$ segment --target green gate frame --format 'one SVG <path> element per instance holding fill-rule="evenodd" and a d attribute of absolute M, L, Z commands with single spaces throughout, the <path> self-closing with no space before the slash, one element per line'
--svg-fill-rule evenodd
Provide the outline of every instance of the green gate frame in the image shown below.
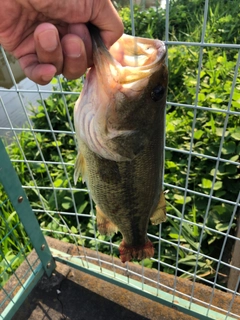
<path fill-rule="evenodd" d="M 1 315 L 4 319 L 8 319 L 12 317 L 21 305 L 45 272 L 50 277 L 56 266 L 48 245 L 43 235 L 37 220 L 28 200 L 27 196 L 15 171 L 1 139 L 0 140 L 0 182 L 3 186 L 8 197 L 17 213 L 34 248 L 41 262 L 35 269 L 34 271 L 25 282 L 23 287 L 18 292 L 11 301 Z"/>

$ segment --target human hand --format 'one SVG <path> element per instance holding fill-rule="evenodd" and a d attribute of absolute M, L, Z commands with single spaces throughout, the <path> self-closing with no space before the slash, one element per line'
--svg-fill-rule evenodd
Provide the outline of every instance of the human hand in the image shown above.
<path fill-rule="evenodd" d="M 109 47 L 123 34 L 123 25 L 110 0 L 31 0 L 2 0 L 0 10 L 0 43 L 4 49 L 14 55 L 18 60 L 26 76 L 37 83 L 43 85 L 49 83 L 54 76 L 62 73 L 67 79 L 76 79 L 85 73 L 86 69 L 92 65 L 92 45 L 91 38 L 85 23 L 90 22 L 98 27 L 101 31 L 101 36 L 107 47 Z"/>

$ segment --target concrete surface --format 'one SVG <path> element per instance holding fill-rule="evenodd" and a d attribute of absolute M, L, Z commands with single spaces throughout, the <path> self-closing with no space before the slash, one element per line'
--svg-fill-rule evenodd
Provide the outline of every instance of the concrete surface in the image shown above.
<path fill-rule="evenodd" d="M 100 319 L 140 319 L 144 320 L 146 318 L 124 307 L 113 301 L 108 300 L 102 296 L 97 294 L 78 283 L 84 280 L 84 282 L 89 281 L 88 277 L 76 271 L 72 271 L 63 265 L 58 264 L 59 273 L 57 272 L 54 277 L 58 277 L 62 279 L 56 287 L 51 287 L 49 279 L 43 277 L 39 284 L 32 292 L 23 305 L 14 317 L 13 320 L 40 319 L 70 319 L 75 320 Z M 107 290 L 107 285 L 102 289 Z M 62 275 L 66 272 L 66 276 Z"/>
<path fill-rule="evenodd" d="M 130 319 L 153 319 L 190 320 L 195 318 L 178 311 L 177 306 L 168 307 L 134 293 L 84 272 L 79 271 L 61 263 L 57 263 L 56 270 L 50 279 L 45 276 L 42 277 L 38 284 L 33 290 L 12 319 L 14 320 L 35 320 L 45 319 L 90 320 L 97 319 L 101 320 Z M 101 267 L 111 270 L 114 268 L 118 270 L 117 266 L 124 266 L 119 259 L 88 249 L 69 244 L 47 237 L 49 247 L 74 256 L 84 256 L 101 259 Z M 229 305 L 233 302 L 232 311 L 236 314 L 240 314 L 240 297 L 233 298 L 231 294 L 215 289 L 213 297 L 211 287 L 196 283 L 194 287 L 194 298 L 207 303 L 212 299 L 212 305 L 228 310 Z M 142 271 L 142 267 L 133 263 L 129 263 L 127 268 L 117 271 L 125 276 L 127 271 L 130 279 L 141 281 L 143 271 L 146 278 L 143 283 L 155 286 L 152 280 L 156 281 L 159 277 L 157 270 L 145 268 Z M 174 276 L 160 272 L 160 278 L 159 289 L 171 293 L 174 286 Z M 176 289 L 184 294 L 191 295 L 193 283 L 189 280 L 179 278 L 176 282 Z M 36 253 L 33 251 L 28 258 L 31 265 L 36 259 Z M 19 277 L 24 273 L 24 262 L 17 271 Z M 10 280 L 8 286 L 4 290 L 9 290 L 14 287 L 14 283 Z M 92 258 L 90 263 L 95 263 Z M 12 280 L 16 281 L 14 275 Z M 176 293 L 176 296 L 183 296 Z"/>
<path fill-rule="evenodd" d="M 26 125 L 27 119 L 26 112 L 30 115 L 29 108 L 31 103 L 34 106 L 38 105 L 37 100 L 40 100 L 40 96 L 37 90 L 37 85 L 33 82 L 27 78 L 24 78 L 18 85 L 19 90 L 26 90 L 26 92 L 18 92 L 13 88 L 9 90 L 0 87 L 0 137 L 2 136 L 6 137 L 6 136 L 10 137 L 14 134 L 10 130 L 4 128 L 10 128 L 12 123 L 13 128 L 21 128 Z M 43 91 L 42 95 L 45 100 L 50 94 L 48 93 L 44 93 L 44 89 L 46 91 L 52 90 L 52 86 L 53 85 L 49 84 L 45 86 L 39 86 L 39 90 Z M 4 105 L 7 111 L 8 118 L 4 110 L 3 105 Z"/>
<path fill-rule="evenodd" d="M 78 320 L 121 320 L 168 319 L 185 319 L 187 320 L 196 319 L 175 310 L 163 306 L 158 303 L 142 297 L 120 288 L 107 282 L 68 267 L 62 264 L 58 263 L 56 272 L 50 280 L 44 276 L 12 319 L 15 320 L 55 319 Z"/>

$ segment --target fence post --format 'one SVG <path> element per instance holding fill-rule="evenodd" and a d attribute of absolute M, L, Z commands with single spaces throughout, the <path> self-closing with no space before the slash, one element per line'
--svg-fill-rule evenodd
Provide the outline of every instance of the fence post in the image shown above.
<path fill-rule="evenodd" d="M 3 186 L 8 197 L 19 216 L 20 219 L 30 239 L 32 244 L 36 251 L 42 263 L 44 270 L 49 277 L 56 266 L 47 243 L 43 235 L 37 220 L 28 200 L 25 192 L 22 187 L 21 183 L 13 167 L 9 157 L 0 138 L 0 182 Z"/>

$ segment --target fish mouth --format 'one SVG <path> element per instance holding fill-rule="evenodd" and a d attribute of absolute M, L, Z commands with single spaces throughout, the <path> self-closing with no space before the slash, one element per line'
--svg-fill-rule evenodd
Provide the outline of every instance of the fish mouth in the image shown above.
<path fill-rule="evenodd" d="M 157 54 L 159 63 L 165 62 L 165 60 L 167 52 L 165 42 L 158 40 L 159 45 L 156 49 L 158 50 Z"/>
<path fill-rule="evenodd" d="M 147 79 L 155 72 L 160 69 L 162 64 L 164 64 L 166 55 L 166 46 L 164 42 L 159 40 L 142 38 L 138 37 L 134 37 L 124 34 L 109 50 L 113 60 L 109 65 L 110 70 L 112 75 L 116 82 L 117 82 L 124 87 L 130 88 L 132 84 L 136 85 L 140 80 Z"/>
<path fill-rule="evenodd" d="M 156 39 L 148 39 L 139 37 L 135 37 L 124 34 L 110 49 L 110 53 L 116 61 L 120 63 L 122 67 L 128 66 L 129 67 L 141 67 L 149 65 L 154 62 L 160 62 L 164 60 L 166 55 L 166 47 L 164 42 L 160 40 Z"/>
<path fill-rule="evenodd" d="M 86 144 L 91 151 L 102 158 L 117 162 L 126 161 L 132 161 L 140 151 L 144 142 L 147 138 L 146 132 L 139 127 L 139 123 L 147 124 L 146 120 L 149 116 L 148 105 L 145 112 L 145 101 L 150 101 L 151 108 L 154 100 L 152 97 L 152 86 L 167 82 L 165 63 L 166 49 L 165 43 L 159 40 L 141 38 L 124 35 L 108 50 L 104 44 L 97 36 L 93 40 L 93 59 L 94 65 L 89 71 L 87 75 L 83 90 L 75 106 L 74 112 L 75 126 L 79 143 L 83 145 Z M 138 110 L 139 105 L 142 111 L 137 116 Z"/>

